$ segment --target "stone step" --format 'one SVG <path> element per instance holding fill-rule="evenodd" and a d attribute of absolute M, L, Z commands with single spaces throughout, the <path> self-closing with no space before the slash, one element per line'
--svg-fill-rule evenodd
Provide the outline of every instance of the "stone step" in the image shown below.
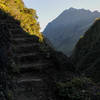
<path fill-rule="evenodd" d="M 20 41 L 32 41 L 33 39 L 33 37 L 21 37 L 17 38 L 13 38 L 12 40 L 17 42 Z"/>
<path fill-rule="evenodd" d="M 12 38 L 12 43 L 17 44 L 30 43 L 38 43 L 39 41 L 38 37 L 30 36 L 32 37 L 22 37 L 16 38 Z"/>
<path fill-rule="evenodd" d="M 27 39 L 23 39 L 25 38 L 21 39 L 21 38 L 17 39 L 13 39 L 12 42 L 12 43 L 16 45 L 19 44 L 26 44 L 24 43 L 29 44 L 38 42 L 36 41 L 31 37 L 32 38 L 28 37 Z"/>
<path fill-rule="evenodd" d="M 34 36 L 33 35 L 29 35 L 27 32 L 26 35 L 24 31 L 24 34 L 20 33 L 21 34 L 12 34 L 10 35 L 14 38 L 22 38 L 29 37 L 33 37 L 34 39 Z"/>
<path fill-rule="evenodd" d="M 31 52 L 28 53 L 18 54 L 14 56 L 19 58 L 28 57 L 31 56 L 29 57 L 34 56 L 35 57 L 39 54 L 37 53 L 29 53 Z"/>
<path fill-rule="evenodd" d="M 13 43 L 12 47 L 15 48 L 22 48 L 33 47 L 37 47 L 43 45 L 39 43 L 24 43 L 22 44 L 18 44 L 14 45 Z"/>
<path fill-rule="evenodd" d="M 15 49 L 14 47 L 13 50 L 13 51 L 17 53 L 24 53 L 31 52 L 40 51 L 39 47 L 34 47 L 31 46 L 27 47 L 20 47 Z"/>
<path fill-rule="evenodd" d="M 24 30 L 22 29 L 21 29 L 20 24 L 19 26 L 17 22 L 16 25 L 15 22 L 5 21 L 0 21 L 0 26 L 5 26 L 5 24 L 8 29 L 9 27 L 9 30 L 16 30 L 17 29 Z M 12 25 L 13 23 L 14 25 Z"/>
<path fill-rule="evenodd" d="M 18 56 L 18 57 L 26 55 L 31 55 L 31 54 L 35 56 L 35 57 L 38 56 L 42 56 L 47 58 L 49 55 L 50 54 L 40 51 L 36 50 L 36 52 L 34 49 L 34 52 L 29 50 L 30 51 L 25 52 L 21 52 L 15 51 L 13 56 L 15 57 Z"/>
<path fill-rule="evenodd" d="M 17 20 L 16 22 L 13 20 L 8 19 L 10 20 L 6 19 L 8 20 L 4 19 L 2 19 L 1 21 L 0 19 L 0 24 L 5 25 L 5 24 L 9 26 L 12 27 L 16 27 L 14 28 L 19 27 L 20 27 L 20 24 Z M 1 15 L 0 18 L 1 19 Z M 8 24 L 6 24 L 6 23 L 7 23 Z M 15 25 L 12 25 L 13 24 Z"/>
<path fill-rule="evenodd" d="M 31 35 L 23 30 L 19 28 L 17 29 L 10 29 L 10 35 L 14 38 L 21 38 L 28 37 L 32 37 L 36 39 L 36 36 L 35 35 Z M 38 36 L 37 39 L 39 39 Z"/>
<path fill-rule="evenodd" d="M 15 31 L 10 31 L 10 35 L 14 38 L 19 38 L 22 37 L 20 38 L 25 37 L 31 36 L 27 33 L 26 33 L 22 30 L 17 30 Z"/>
<path fill-rule="evenodd" d="M 15 58 L 17 62 L 17 59 L 19 63 L 23 63 L 28 64 L 26 63 L 31 63 L 39 61 L 42 61 L 40 60 L 44 61 L 43 56 L 36 53 L 37 54 L 33 53 L 29 53 L 25 54 L 22 54 L 14 56 L 14 60 Z"/>
<path fill-rule="evenodd" d="M 20 54 L 22 53 L 26 53 L 31 52 L 29 53 L 36 52 L 40 52 L 41 51 L 40 47 L 34 44 L 32 45 L 28 45 L 24 46 L 26 45 L 20 46 L 12 47 L 13 52 Z"/>
<path fill-rule="evenodd" d="M 47 97 L 46 94 L 46 90 L 47 88 L 45 83 L 41 78 L 37 78 L 29 79 L 26 78 L 26 79 L 19 80 L 18 82 L 18 86 L 16 88 L 17 93 L 16 96 L 17 98 L 15 99 L 20 100 L 24 100 L 22 99 L 27 100 L 47 100 L 46 97 Z"/>
<path fill-rule="evenodd" d="M 47 63 L 35 63 L 37 64 L 34 63 L 32 64 L 24 64 L 19 67 L 20 68 L 24 69 L 25 67 L 25 69 L 30 68 L 34 68 L 39 69 L 37 68 L 41 69 L 43 66 L 47 66 L 49 64 Z"/>
<path fill-rule="evenodd" d="M 23 77 L 21 80 L 21 78 L 17 80 L 18 85 L 19 84 L 22 83 L 26 83 L 35 82 L 39 82 L 43 80 L 40 78 L 34 78 L 30 77 L 32 78 L 27 78 L 23 79 Z"/>
<path fill-rule="evenodd" d="M 29 57 L 33 56 L 36 57 L 37 56 L 41 58 L 41 55 L 43 57 L 47 56 L 47 54 L 42 52 L 29 52 L 25 53 L 19 53 L 21 54 L 17 53 L 12 57 L 22 58 L 20 57 L 28 57 L 31 56 Z"/>
<path fill-rule="evenodd" d="M 10 23 L 8 24 L 7 25 L 7 26 L 11 31 L 16 30 L 22 30 L 19 24 L 18 26 L 16 23 L 16 25 L 14 23 Z M 11 25 L 13 24 L 15 25 Z"/>
<path fill-rule="evenodd" d="M 49 68 L 47 67 L 52 65 L 53 64 L 46 63 L 42 63 L 44 62 L 40 63 L 26 64 L 18 65 L 18 66 L 20 70 L 20 72 L 24 73 L 29 72 L 36 71 L 39 70 L 37 71 L 42 71 L 47 68 Z"/>

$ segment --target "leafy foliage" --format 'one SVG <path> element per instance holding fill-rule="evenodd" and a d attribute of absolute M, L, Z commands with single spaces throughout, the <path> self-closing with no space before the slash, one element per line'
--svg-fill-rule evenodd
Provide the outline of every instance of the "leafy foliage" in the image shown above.
<path fill-rule="evenodd" d="M 100 64 L 100 18 L 97 18 L 95 22 L 93 24 L 85 33 L 84 37 L 79 40 L 74 49 L 72 56 L 71 56 L 73 60 L 76 67 L 76 70 L 81 73 L 83 73 L 88 77 L 89 77 L 96 82 L 100 82 L 100 66 L 99 68 Z"/>
<path fill-rule="evenodd" d="M 67 82 L 63 82 L 65 83 L 61 82 L 57 83 L 58 97 L 60 97 L 64 99 L 64 100 L 68 100 L 66 99 L 71 100 L 90 100 L 91 96 L 91 92 L 90 87 L 94 85 L 96 83 L 94 83 L 88 78 L 84 77 L 78 78 L 80 77 L 76 77 L 71 80 Z"/>
<path fill-rule="evenodd" d="M 11 14 L 10 15 L 14 17 L 15 19 L 20 21 L 21 26 L 25 31 L 30 33 L 31 35 L 35 35 L 39 37 L 41 41 L 43 40 L 43 36 L 42 35 L 40 32 L 40 27 L 38 21 L 37 23 L 37 18 L 38 18 L 36 14 L 36 11 L 32 9 L 29 9 L 25 7 L 23 1 L 21 0 L 0 0 L 0 8 L 6 12 Z"/>

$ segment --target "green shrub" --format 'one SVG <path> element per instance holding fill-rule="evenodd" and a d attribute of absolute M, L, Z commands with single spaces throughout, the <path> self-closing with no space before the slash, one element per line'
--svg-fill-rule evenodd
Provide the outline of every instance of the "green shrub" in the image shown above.
<path fill-rule="evenodd" d="M 23 0 L 0 0 L 0 9 L 1 9 L 7 13 L 8 13 L 12 16 L 15 17 L 13 18 L 17 20 L 21 22 L 20 23 L 21 27 L 25 30 L 24 31 L 28 32 L 30 35 L 35 35 L 39 37 L 40 41 L 43 41 L 43 36 L 41 32 L 40 31 L 40 26 L 37 20 L 38 18 L 35 10 L 33 9 L 29 9 L 24 6 L 24 4 Z"/>
<path fill-rule="evenodd" d="M 89 79 L 85 77 L 81 78 L 83 77 L 77 78 L 79 77 L 76 77 L 71 80 L 67 82 L 63 83 L 61 82 L 57 83 L 57 85 L 58 97 L 64 98 L 62 99 L 64 100 L 68 99 L 71 100 L 90 100 L 90 92 L 89 87 L 91 87 L 91 85 L 95 84 Z"/>

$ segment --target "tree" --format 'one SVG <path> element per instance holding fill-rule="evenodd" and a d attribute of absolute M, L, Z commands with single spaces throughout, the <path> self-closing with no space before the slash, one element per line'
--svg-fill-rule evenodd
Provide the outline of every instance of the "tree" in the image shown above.
<path fill-rule="evenodd" d="M 21 21 L 20 22 L 21 27 L 27 32 L 32 35 L 35 35 L 39 37 L 41 42 L 43 40 L 43 36 L 41 32 L 40 34 L 40 26 L 38 22 L 37 23 L 37 18 L 38 18 L 36 14 L 36 11 L 33 9 L 29 9 L 25 7 L 23 1 L 21 0 L 0 0 L 0 8 L 11 15 L 12 16 L 17 20 Z"/>

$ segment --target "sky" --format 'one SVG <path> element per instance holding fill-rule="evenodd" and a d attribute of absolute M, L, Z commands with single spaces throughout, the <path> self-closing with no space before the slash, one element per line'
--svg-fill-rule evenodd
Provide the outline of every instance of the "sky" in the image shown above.
<path fill-rule="evenodd" d="M 58 16 L 65 10 L 70 8 L 71 7 L 79 9 L 83 8 L 88 9 L 92 11 L 96 10 L 100 11 L 100 0 L 23 0 L 25 4 L 26 7 L 35 9 L 37 12 L 38 18 L 39 16 L 38 20 L 40 24 L 41 30 L 42 31 L 43 31 L 47 24 L 57 17 Z"/>

